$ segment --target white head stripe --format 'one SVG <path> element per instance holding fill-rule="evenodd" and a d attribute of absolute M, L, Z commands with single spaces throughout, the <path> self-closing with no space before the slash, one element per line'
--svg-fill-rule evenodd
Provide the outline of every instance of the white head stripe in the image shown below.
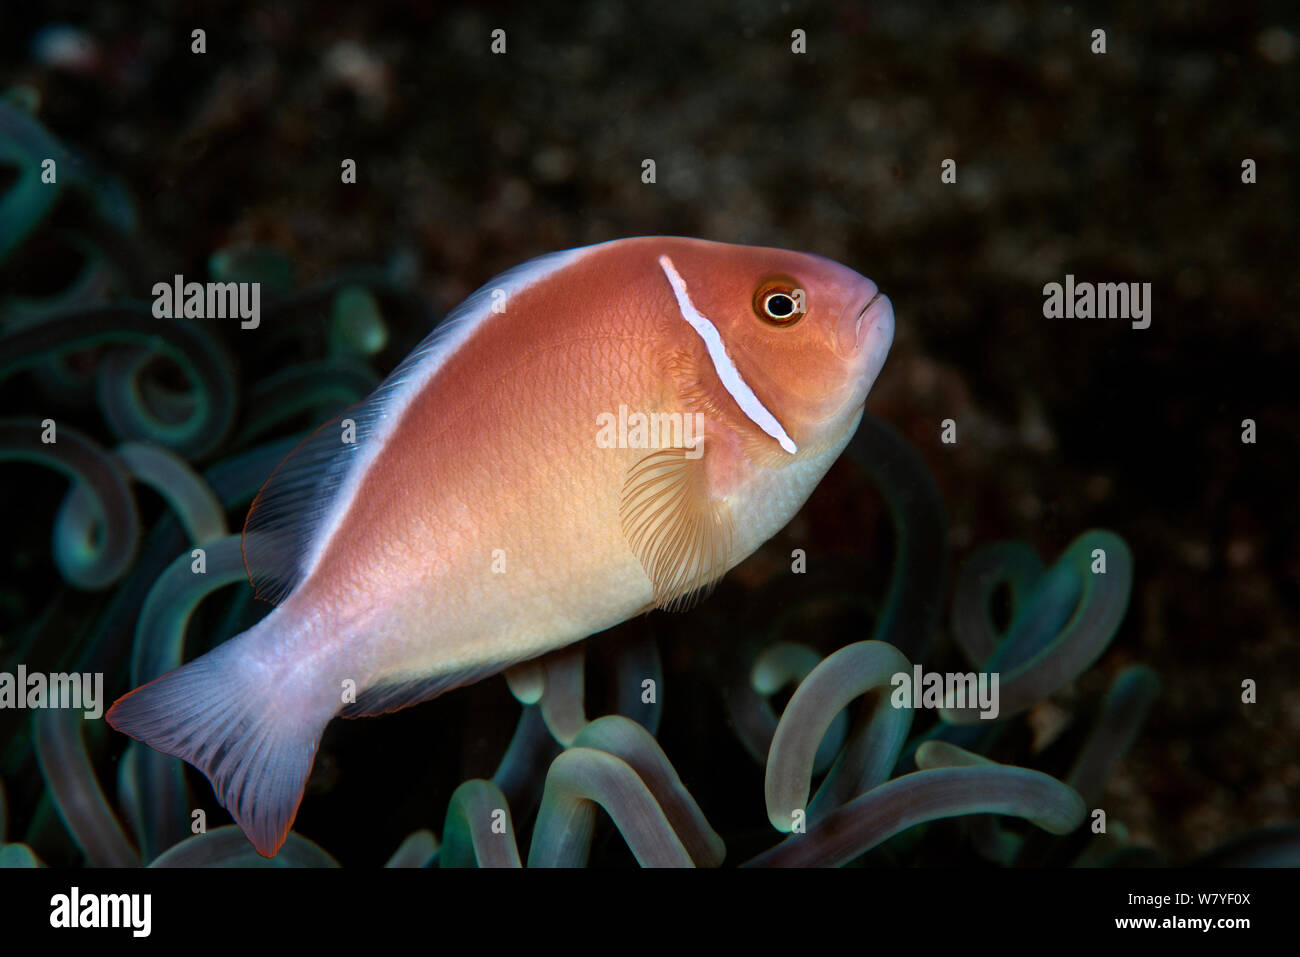
<path fill-rule="evenodd" d="M 708 354 L 723 385 L 747 417 L 766 433 L 777 440 L 783 449 L 792 455 L 798 451 L 796 446 L 773 415 L 766 409 L 743 378 L 728 354 L 717 329 L 712 322 L 697 311 L 690 299 L 686 284 L 667 255 L 660 255 L 658 260 L 672 287 L 682 316 L 700 336 L 706 346 Z"/>

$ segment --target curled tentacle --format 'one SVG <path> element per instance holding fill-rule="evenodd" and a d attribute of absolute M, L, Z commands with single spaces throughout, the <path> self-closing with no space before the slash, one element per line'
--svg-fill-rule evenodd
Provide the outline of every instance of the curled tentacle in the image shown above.
<path fill-rule="evenodd" d="M 763 650 L 755 660 L 750 673 L 750 685 L 762 698 L 760 710 L 765 726 L 770 715 L 770 724 L 759 760 L 765 762 L 778 721 L 767 699 L 792 681 L 797 686 L 822 661 L 821 657 L 814 649 L 791 642 L 779 642 Z M 813 774 L 820 773 L 832 764 L 848 736 L 849 720 L 846 712 L 842 711 L 836 715 L 819 745 L 814 759 Z"/>
<path fill-rule="evenodd" d="M 528 867 L 581 867 L 588 861 L 595 825 L 597 804 L 605 809 L 621 832 L 637 860 L 644 867 L 694 867 L 693 860 L 644 781 L 628 763 L 605 751 L 577 746 L 560 754 L 551 765 L 533 834 L 528 861 Z"/>
<path fill-rule="evenodd" d="M 232 867 L 284 868 L 305 867 L 335 868 L 339 866 L 337 861 L 318 845 L 296 833 L 290 831 L 284 844 L 274 858 L 262 858 L 236 825 L 227 825 L 188 838 L 172 847 L 148 865 L 155 868 Z"/>
<path fill-rule="evenodd" d="M 0 313 L 5 327 L 16 327 L 40 322 L 49 317 L 99 305 L 129 287 L 119 276 L 114 263 L 106 251 L 79 232 L 51 230 L 51 241 L 63 245 L 67 254 L 81 259 L 82 264 L 76 276 L 56 293 L 40 296 L 16 294 L 0 298 Z M 89 395 L 90 378 L 86 373 L 75 371 L 64 361 L 52 360 L 37 372 L 47 387 L 73 390 L 78 395 Z"/>
<path fill-rule="evenodd" d="M 123 440 L 155 441 L 191 459 L 202 458 L 221 444 L 233 423 L 235 390 L 234 363 L 221 343 L 193 322 L 156 318 L 143 303 L 118 303 L 48 318 L 38 325 L 17 329 L 0 337 L 0 380 L 55 356 L 105 345 L 136 347 L 109 354 L 100 362 L 97 379 L 100 407 L 114 432 Z M 144 374 L 147 367 L 162 356 L 169 360 L 190 384 L 189 398 L 171 401 L 172 414 L 183 413 L 183 419 L 163 419 L 151 408 L 165 392 L 154 387 L 152 402 L 145 397 Z"/>
<path fill-rule="evenodd" d="M 526 706 L 535 705 L 541 700 L 545 689 L 545 667 L 539 659 L 531 659 L 505 670 L 504 675 L 511 692 L 520 703 Z"/>
<path fill-rule="evenodd" d="M 336 358 L 296 364 L 264 379 L 249 389 L 246 406 L 249 411 L 246 420 L 232 442 L 233 447 L 243 447 L 267 434 L 278 430 L 299 415 L 311 413 L 313 419 L 325 419 L 362 400 L 374 390 L 378 383 L 376 376 L 368 367 L 350 358 Z"/>
<path fill-rule="evenodd" d="M 178 556 L 157 580 L 141 610 L 131 662 L 131 684 L 136 687 L 182 665 L 184 656 L 185 630 L 190 617 L 200 601 L 210 593 L 226 585 L 246 580 L 239 535 L 229 535 L 207 545 L 203 550 L 204 571 L 196 574 L 195 563 L 201 560 L 190 551 Z"/>
<path fill-rule="evenodd" d="M 965 766 L 950 766 L 912 772 L 878 786 L 831 813 L 806 833 L 794 834 L 772 849 L 747 863 L 751 866 L 836 866 L 846 864 L 894 835 L 923 822 L 960 815 L 994 813 L 1024 818 L 1054 834 L 1068 833 L 1082 822 L 1087 812 L 1083 800 L 1071 787 L 1039 771 L 1001 765 L 985 766 L 975 763 Z"/>
<path fill-rule="evenodd" d="M 697 867 L 719 867 L 725 857 L 725 847 L 719 835 L 711 828 L 698 805 L 685 787 L 655 738 L 643 727 L 630 719 L 617 715 L 609 715 L 587 724 L 574 743 L 574 747 L 587 747 L 602 750 L 621 758 L 634 770 L 657 800 L 669 824 Z"/>
<path fill-rule="evenodd" d="M 1131 666 L 1115 677 L 1102 704 L 1101 712 L 1082 750 L 1066 780 L 1090 805 L 1097 801 L 1119 762 L 1131 747 L 1159 693 L 1161 684 L 1159 677 L 1151 669 L 1141 666 Z"/>
<path fill-rule="evenodd" d="M 138 562 L 123 581 L 78 661 L 80 671 L 104 672 L 109 687 L 122 687 L 128 681 L 124 664 L 131 660 L 138 618 L 147 596 L 173 559 L 187 544 L 175 513 L 164 514 L 144 542 Z M 204 471 L 202 478 L 216 495 L 224 510 L 231 511 L 248 504 L 277 463 L 296 446 L 301 436 L 275 441 L 221 460 Z M 217 632 L 219 637 L 230 634 Z"/>
<path fill-rule="evenodd" d="M 949 563 L 947 516 L 939 490 L 919 454 L 894 427 L 865 413 L 854 437 L 845 452 L 870 475 L 887 503 L 895 528 L 895 558 L 889 587 L 872 638 L 891 644 L 913 660 L 923 660 L 942 615 Z"/>
<path fill-rule="evenodd" d="M 983 767 L 998 766 L 997 762 L 945 741 L 928 741 L 917 749 L 916 762 L 918 769 L 923 770 L 950 767 Z"/>
<path fill-rule="evenodd" d="M 546 725 L 539 708 L 535 705 L 523 707 L 514 735 L 492 779 L 493 783 L 502 791 L 510 806 L 520 809 L 522 819 L 526 818 L 538 804 L 546 770 L 561 750 Z"/>
<path fill-rule="evenodd" d="M 971 664 L 978 667 L 990 659 L 1002 637 L 996 631 L 989 612 L 994 593 L 999 586 L 1006 585 L 1010 588 L 1012 608 L 1021 606 L 1043 573 L 1042 561 L 1029 545 L 1019 542 L 992 543 L 974 551 L 965 559 L 958 573 L 953 595 L 951 621 L 953 637 Z"/>
<path fill-rule="evenodd" d="M 910 708 L 894 708 L 885 690 L 896 673 L 910 671 L 911 665 L 898 650 L 883 642 L 867 641 L 846 646 L 822 661 L 799 686 L 785 709 L 772 741 L 767 764 L 765 791 L 769 819 L 776 829 L 786 834 L 795 828 L 806 814 L 809 819 L 829 813 L 836 805 L 887 779 L 903 746 L 913 716 Z M 869 719 L 853 731 L 849 743 L 832 768 L 810 807 L 809 795 L 816 751 L 836 715 L 855 699 L 874 690 L 878 694 Z"/>
<path fill-rule="evenodd" d="M 82 737 L 83 716 L 75 711 L 55 708 L 42 710 L 34 717 L 37 758 L 52 799 L 70 834 L 84 853 L 89 864 L 96 867 L 130 867 L 139 865 L 139 856 L 128 840 L 99 785 Z"/>
<path fill-rule="evenodd" d="M 60 471 L 85 490 L 67 498 L 56 520 L 53 551 L 55 563 L 63 577 L 72 585 L 89 590 L 107 587 L 126 573 L 135 559 L 139 537 L 138 517 L 130 486 L 121 466 L 92 440 L 68 426 L 56 426 L 55 441 L 42 442 L 43 424 L 35 419 L 0 419 L 0 460 L 31 461 Z"/>
<path fill-rule="evenodd" d="M 51 210 L 68 180 L 65 174 L 51 183 L 42 183 L 42 161 L 48 158 L 54 159 L 59 169 L 70 169 L 73 155 L 53 137 L 45 129 L 31 114 L 8 103 L 0 102 L 0 163 L 15 167 L 20 175 L 0 200 L 0 263 L 24 241 Z"/>
<path fill-rule="evenodd" d="M 1040 578 L 1024 609 L 1017 609 L 1009 632 L 984 667 L 985 671 L 1000 672 L 1000 718 L 1009 717 L 1044 699 L 1081 674 L 1106 648 L 1123 618 L 1131 590 L 1133 571 L 1131 554 L 1122 540 L 1112 533 L 1095 529 L 1076 538 L 1054 567 Z M 940 718 L 951 724 L 973 724 L 981 721 L 979 708 L 942 708 Z M 1093 571 L 1104 560 L 1105 572 Z"/>
<path fill-rule="evenodd" d="M 454 791 L 449 802 L 445 822 L 442 847 L 439 856 L 439 866 L 443 868 L 473 867 L 490 868 L 520 868 L 521 864 L 513 822 L 505 795 L 491 781 L 473 779 L 464 782 Z"/>
<path fill-rule="evenodd" d="M 778 720 L 769 701 L 755 691 L 746 673 L 740 673 L 732 676 L 723 689 L 725 705 L 730 725 L 746 750 L 758 764 L 765 763 Z M 822 754 L 819 748 L 818 757 Z"/>
<path fill-rule="evenodd" d="M 130 442 L 117 447 L 114 454 L 130 477 L 149 486 L 163 497 L 181 522 L 191 542 L 202 545 L 226 535 L 228 530 L 224 511 L 214 492 L 185 461 L 168 450 L 150 444 Z M 73 494 L 84 494 L 84 486 L 79 486 Z"/>
<path fill-rule="evenodd" d="M 331 354 L 336 356 L 349 355 L 373 356 L 382 351 L 387 344 L 389 336 L 378 301 L 372 292 L 362 284 L 350 284 L 341 288 L 335 293 L 331 312 L 329 346 Z"/>
<path fill-rule="evenodd" d="M 1089 807 L 1096 807 L 1101 800 L 1107 783 L 1136 738 L 1160 691 L 1160 679 L 1151 669 L 1141 666 L 1132 666 L 1123 670 L 1113 679 L 1089 734 L 1066 779 L 1080 794 Z M 1077 864 L 1084 864 L 1096 860 L 1106 860 L 1135 849 L 1130 847 L 1119 822 L 1114 822 L 1105 840 L 1092 842 L 1103 846 L 1086 848 Z M 1037 866 L 1049 862 L 1054 849 L 1040 835 L 1030 835 L 1015 861 L 1020 866 Z"/>
<path fill-rule="evenodd" d="M 439 844 L 434 834 L 427 829 L 420 829 L 410 834 L 397 849 L 385 865 L 386 868 L 427 868 L 436 860 L 439 850 Z"/>
<path fill-rule="evenodd" d="M 542 716 L 554 737 L 562 746 L 569 747 L 587 722 L 585 707 L 585 648 L 580 644 L 575 644 L 547 655 L 540 659 L 545 672 L 543 692 L 539 704 Z"/>
<path fill-rule="evenodd" d="M 11 868 L 37 868 L 46 866 L 28 845 L 21 843 L 14 843 L 6 844 L 0 843 L 0 870 Z"/>
<path fill-rule="evenodd" d="M 809 621 L 828 614 L 861 614 L 865 621 L 878 617 L 876 605 L 862 593 L 859 573 L 846 563 L 822 561 L 800 576 L 797 588 L 787 580 L 784 588 L 776 588 L 763 595 L 764 600 L 751 607 L 748 621 L 756 636 L 746 647 L 735 650 L 736 666 L 728 669 L 723 695 L 731 725 L 746 750 L 758 764 L 765 764 L 778 719 L 769 699 L 781 688 L 771 686 L 777 672 L 786 674 L 789 680 L 801 681 L 821 659 L 821 653 L 802 644 L 783 640 L 781 635 L 806 633 Z M 833 761 L 848 733 L 847 717 L 837 717 L 818 750 L 813 768 L 819 774 Z M 769 665 L 764 656 L 776 655 Z"/>
<path fill-rule="evenodd" d="M 966 816 L 963 823 L 974 847 L 985 859 L 1009 867 L 1021 850 L 1023 842 L 1019 836 L 1009 833 L 1002 828 L 996 815 L 990 814 L 972 814 Z M 928 740 L 916 750 L 915 761 L 918 770 L 928 770 L 947 767 L 998 766 L 996 762 L 944 740 Z"/>

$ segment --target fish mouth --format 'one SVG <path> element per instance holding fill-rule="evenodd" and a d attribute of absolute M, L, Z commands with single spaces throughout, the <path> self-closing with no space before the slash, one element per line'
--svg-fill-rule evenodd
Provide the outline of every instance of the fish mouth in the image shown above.
<path fill-rule="evenodd" d="M 871 282 L 869 293 L 849 306 L 842 315 L 837 325 L 835 351 L 844 360 L 866 359 L 869 365 L 878 358 L 875 368 L 878 372 L 884 356 L 892 342 L 894 325 L 892 303 L 884 293 Z"/>

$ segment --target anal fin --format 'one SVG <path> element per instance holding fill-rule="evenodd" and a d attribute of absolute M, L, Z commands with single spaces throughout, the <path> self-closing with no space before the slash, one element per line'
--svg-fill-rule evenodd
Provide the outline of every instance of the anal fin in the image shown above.
<path fill-rule="evenodd" d="M 458 687 L 474 683 L 504 669 L 510 662 L 488 664 L 445 673 L 407 678 L 399 677 L 372 685 L 359 691 L 355 702 L 346 703 L 339 712 L 340 717 L 352 718 L 390 713 L 432 699 Z"/>

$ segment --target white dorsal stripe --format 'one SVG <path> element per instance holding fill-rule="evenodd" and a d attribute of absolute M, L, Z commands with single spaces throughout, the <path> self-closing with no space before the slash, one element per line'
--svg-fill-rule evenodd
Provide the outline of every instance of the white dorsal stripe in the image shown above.
<path fill-rule="evenodd" d="M 792 455 L 797 453 L 797 447 L 774 416 L 760 401 L 746 382 L 730 357 L 715 325 L 695 308 L 690 298 L 686 284 L 667 255 L 660 255 L 658 261 L 670 282 L 682 316 L 703 340 L 709 356 L 724 387 L 737 403 L 745 415 L 767 434 L 777 440 L 783 449 Z"/>
<path fill-rule="evenodd" d="M 507 317 L 492 311 L 496 290 L 506 293 L 505 310 L 509 313 L 511 297 L 571 264 L 599 247 L 589 246 L 541 256 L 497 276 L 450 313 L 365 401 L 343 414 L 354 422 L 355 443 L 343 444 L 337 422 L 306 440 L 281 464 L 263 488 L 245 529 L 244 552 L 251 578 L 260 596 L 277 602 L 311 574 L 343 522 L 366 475 L 379 459 L 413 400 L 427 388 L 452 355 L 465 346 L 488 320 Z"/>
<path fill-rule="evenodd" d="M 339 526 L 369 468 L 378 458 L 412 400 L 424 390 L 453 354 L 463 347 L 485 321 L 498 314 L 493 311 L 493 293 L 500 291 L 506 294 L 506 312 L 510 297 L 571 264 L 596 247 L 588 246 L 541 255 L 499 274 L 461 303 L 395 368 L 367 402 L 374 403 L 375 426 L 341 485 L 335 503 L 323 523 L 303 570 L 304 578 L 315 565 Z"/>

